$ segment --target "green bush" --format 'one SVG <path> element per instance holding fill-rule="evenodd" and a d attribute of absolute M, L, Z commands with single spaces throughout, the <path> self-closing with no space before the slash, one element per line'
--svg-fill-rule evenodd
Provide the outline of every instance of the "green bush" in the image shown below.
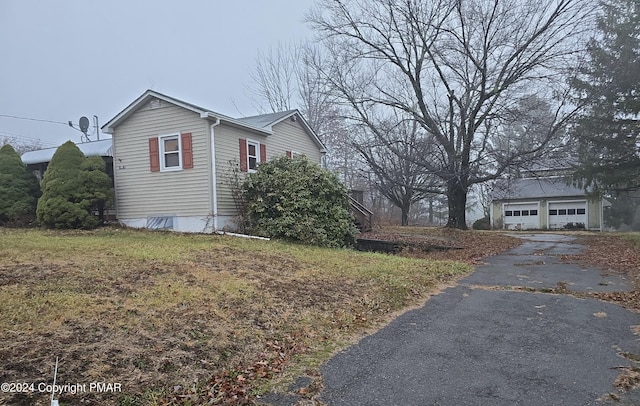
<path fill-rule="evenodd" d="M 490 230 L 491 228 L 490 217 L 484 217 L 482 218 L 477 220 L 473 223 L 472 228 L 472 229 L 477 230 Z"/>
<path fill-rule="evenodd" d="M 62 229 L 67 228 L 80 228 L 89 229 L 94 228 L 101 222 L 99 216 L 107 203 L 111 198 L 110 179 L 104 171 L 104 163 L 100 157 L 91 158 L 87 159 L 75 144 L 69 141 L 58 148 L 47 168 L 42 181 L 42 195 L 38 201 L 37 210 L 37 216 L 39 223 L 48 228 Z"/>
<path fill-rule="evenodd" d="M 25 226 L 31 224 L 35 219 L 35 213 L 37 200 L 40 194 L 40 190 L 38 182 L 35 176 L 26 167 L 18 154 L 11 145 L 7 144 L 0 148 L 0 226 Z"/>
<path fill-rule="evenodd" d="M 249 231 L 255 234 L 313 245 L 333 247 L 340 247 L 353 245 L 356 231 L 352 215 L 349 211 L 348 191 L 335 174 L 321 168 L 304 157 L 291 158 L 283 157 L 258 166 L 257 171 L 246 178 L 242 188 L 242 194 L 246 207 L 246 214 L 249 225 Z"/>
<path fill-rule="evenodd" d="M 112 200 L 113 194 L 111 188 L 111 180 L 104 170 L 106 165 L 103 158 L 96 156 L 86 158 L 82 166 L 81 179 L 83 183 L 83 200 L 87 202 L 90 212 L 98 214 L 99 220 L 104 221 L 104 211 L 108 203 Z"/>

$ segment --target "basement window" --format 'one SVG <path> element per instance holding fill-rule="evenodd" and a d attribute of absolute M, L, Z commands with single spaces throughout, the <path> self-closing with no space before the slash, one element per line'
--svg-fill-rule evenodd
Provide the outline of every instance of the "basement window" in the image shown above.
<path fill-rule="evenodd" d="M 174 226 L 174 216 L 159 216 L 157 217 L 151 217 L 147 218 L 147 222 L 146 227 L 147 229 L 156 230 L 172 230 Z"/>

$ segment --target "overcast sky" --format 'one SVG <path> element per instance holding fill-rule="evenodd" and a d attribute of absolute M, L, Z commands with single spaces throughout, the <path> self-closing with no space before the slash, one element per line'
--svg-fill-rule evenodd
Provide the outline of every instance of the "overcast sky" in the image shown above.
<path fill-rule="evenodd" d="M 70 120 L 77 124 L 80 116 L 88 116 L 93 126 L 93 115 L 97 115 L 101 126 L 149 88 L 230 116 L 239 117 L 258 113 L 249 95 L 250 77 L 259 51 L 266 52 L 280 42 L 310 39 L 313 35 L 302 20 L 314 0 L 108 0 L 101 1 L 73 0 L 0 0 L 0 136 L 14 136 L 21 140 L 40 139 L 45 147 L 56 146 L 70 139 L 79 143 L 81 133 L 63 124 L 24 120 L 6 117 L 13 116 L 66 123 Z"/>

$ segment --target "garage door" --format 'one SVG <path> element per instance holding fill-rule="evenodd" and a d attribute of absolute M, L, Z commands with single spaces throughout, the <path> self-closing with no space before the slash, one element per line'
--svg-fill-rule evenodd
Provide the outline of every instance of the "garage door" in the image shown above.
<path fill-rule="evenodd" d="M 549 228 L 555 229 L 570 228 L 584 228 L 587 222 L 586 207 L 586 201 L 582 201 L 578 202 L 553 202 L 549 203 Z"/>
<path fill-rule="evenodd" d="M 539 208 L 538 203 L 509 203 L 504 205 L 504 224 L 507 229 L 540 229 L 539 214 Z"/>

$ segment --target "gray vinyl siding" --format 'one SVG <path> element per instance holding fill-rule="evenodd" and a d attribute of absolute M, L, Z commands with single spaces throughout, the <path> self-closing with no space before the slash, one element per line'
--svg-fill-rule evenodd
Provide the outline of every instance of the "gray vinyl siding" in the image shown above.
<path fill-rule="evenodd" d="M 122 219 L 143 218 L 156 215 L 205 216 L 212 212 L 212 206 L 210 146 L 207 121 L 200 118 L 198 114 L 183 108 L 162 101 L 161 107 L 151 108 L 149 104 L 141 107 L 117 127 L 113 136 L 114 150 L 114 162 L 118 217 Z M 149 138 L 167 134 L 192 132 L 194 168 L 170 172 L 151 172 L 149 157 Z"/>
<path fill-rule="evenodd" d="M 266 145 L 267 161 L 285 155 L 287 150 L 306 155 L 311 161 L 321 164 L 321 154 L 317 145 L 299 123 L 288 119 L 272 127 L 273 134 L 263 135 L 222 124 L 214 128 L 217 174 L 218 214 L 222 216 L 229 215 L 235 215 L 237 210 L 232 194 L 232 190 L 238 182 L 234 179 L 242 180 L 246 174 L 239 172 L 239 163 L 240 157 L 239 142 L 240 138 L 252 140 Z M 233 173 L 238 174 L 236 178 Z"/>

